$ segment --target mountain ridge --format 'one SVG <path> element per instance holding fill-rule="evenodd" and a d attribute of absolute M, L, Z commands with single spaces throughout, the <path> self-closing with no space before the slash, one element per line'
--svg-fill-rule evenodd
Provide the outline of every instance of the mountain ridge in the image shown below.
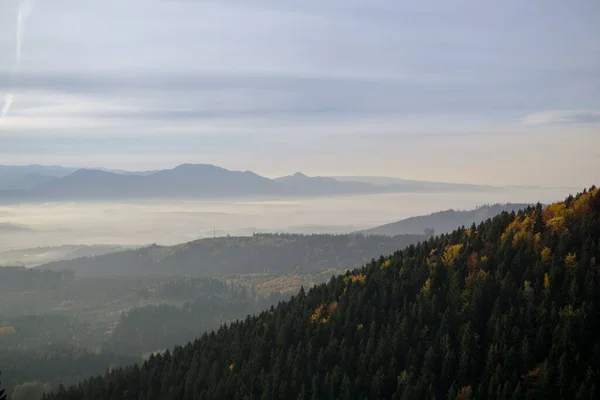
<path fill-rule="evenodd" d="M 341 181 L 332 177 L 310 177 L 302 173 L 271 179 L 249 171 L 240 171 L 230 170 L 211 164 L 182 164 L 174 168 L 152 171 L 130 172 L 100 168 L 87 168 L 71 169 L 60 167 L 28 166 L 24 167 L 0 166 L 0 201 L 40 201 L 89 200 L 181 197 L 198 198 L 206 197 L 293 196 L 315 196 L 373 194 L 415 192 L 430 192 L 440 190 L 456 190 L 461 191 L 478 190 L 498 190 L 491 186 L 485 187 L 478 185 L 456 185 L 444 183 L 421 183 L 414 181 L 401 183 L 379 184 L 356 181 Z"/>
<path fill-rule="evenodd" d="M 372 234 L 379 235 L 392 235 L 418 233 L 434 230 L 430 233 L 444 234 L 450 232 L 458 227 L 465 226 L 469 226 L 474 223 L 478 224 L 486 219 L 491 218 L 505 211 L 510 212 L 517 212 L 533 205 L 525 203 L 499 203 L 490 205 L 483 205 L 471 210 L 458 210 L 452 209 L 440 211 L 425 215 L 411 217 L 400 220 L 357 232 L 368 235 Z"/>

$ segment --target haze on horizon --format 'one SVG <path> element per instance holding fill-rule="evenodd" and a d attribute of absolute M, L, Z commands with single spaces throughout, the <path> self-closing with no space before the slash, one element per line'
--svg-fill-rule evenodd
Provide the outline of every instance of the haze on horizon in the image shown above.
<path fill-rule="evenodd" d="M 600 167 L 600 27 L 597 23 L 600 3 L 594 0 L 517 2 L 433 1 L 409 3 L 386 0 L 273 1 L 269 0 L 130 0 L 126 1 L 22 0 L 33 10 L 22 24 L 20 64 L 15 68 L 18 0 L 5 0 L 0 5 L 0 94 L 14 93 L 12 106 L 0 124 L 0 159 L 2 164 L 53 164 L 138 170 L 168 168 L 185 162 L 214 164 L 273 177 L 301 171 L 310 175 L 376 175 L 428 180 L 474 183 L 585 187 L 598 182 Z"/>

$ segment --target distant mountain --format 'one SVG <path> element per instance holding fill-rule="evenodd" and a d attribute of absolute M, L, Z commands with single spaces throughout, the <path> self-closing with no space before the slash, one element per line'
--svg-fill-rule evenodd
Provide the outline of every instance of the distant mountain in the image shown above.
<path fill-rule="evenodd" d="M 345 194 L 368 194 L 402 192 L 460 191 L 489 190 L 494 188 L 480 186 L 442 183 L 395 180 L 384 183 L 374 183 L 348 179 L 340 180 L 330 177 L 309 177 L 301 173 L 274 179 L 267 178 L 250 171 L 232 171 L 217 166 L 205 164 L 184 164 L 175 168 L 166 170 L 131 172 L 118 170 L 96 169 L 73 169 L 58 167 L 31 166 L 27 167 L 0 167 L 0 202 L 80 200 L 163 198 L 243 197 L 250 196 L 319 196 Z"/>
<path fill-rule="evenodd" d="M 484 185 L 438 182 L 410 180 L 392 177 L 370 176 L 335 176 L 334 178 L 341 182 L 359 182 L 382 186 L 392 186 L 409 187 L 414 190 L 423 191 L 458 191 L 465 190 L 474 191 L 498 189 L 496 186 Z"/>
<path fill-rule="evenodd" d="M 199 165 L 185 164 L 172 169 L 153 172 L 146 175 L 124 174 L 92 169 L 80 169 L 65 177 L 48 183 L 37 189 L 44 198 L 59 199 L 113 199 L 136 198 L 171 197 L 236 196 L 274 194 L 278 192 L 279 185 L 272 180 L 250 172 L 231 171 L 211 165 Z"/>
<path fill-rule="evenodd" d="M 53 181 L 61 179 L 53 176 L 32 173 L 23 176 L 7 185 L 12 190 L 22 190 L 27 191 L 34 190 Z"/>
<path fill-rule="evenodd" d="M 379 193 L 388 191 L 394 191 L 394 188 L 371 184 L 363 182 L 353 181 L 346 181 L 342 182 L 330 177 L 309 177 L 299 172 L 293 175 L 277 178 L 273 180 L 282 184 L 289 193 L 307 194 L 311 195 L 334 194 L 360 194 Z"/>
<path fill-rule="evenodd" d="M 527 208 L 528 204 L 510 203 L 506 204 L 485 205 L 472 210 L 460 211 L 462 210 L 449 210 L 438 212 L 423 216 L 412 217 L 399 221 L 383 225 L 360 232 L 367 235 L 387 235 L 412 234 L 423 233 L 427 230 L 433 229 L 435 234 L 441 234 L 450 232 L 457 227 L 464 226 L 468 227 L 474 223 L 478 224 L 505 211 L 509 212 L 518 211 Z"/>
<path fill-rule="evenodd" d="M 107 277 L 116 276 L 181 275 L 197 277 L 216 277 L 234 274 L 303 272 L 302 273 L 321 271 L 332 268 L 351 268 L 362 264 L 383 253 L 389 253 L 425 239 L 425 235 L 406 235 L 391 237 L 381 236 L 341 235 L 258 234 L 250 237 L 222 237 L 214 239 L 203 239 L 175 246 L 152 246 L 93 257 L 87 257 L 44 264 L 38 268 L 57 271 L 71 270 L 80 276 Z"/>
<path fill-rule="evenodd" d="M 55 178 L 65 177 L 75 171 L 76 169 L 58 166 L 43 166 L 39 165 L 19 166 L 4 166 L 0 165 L 0 191 L 11 190 L 27 190 L 36 188 L 40 184 L 42 184 Z"/>

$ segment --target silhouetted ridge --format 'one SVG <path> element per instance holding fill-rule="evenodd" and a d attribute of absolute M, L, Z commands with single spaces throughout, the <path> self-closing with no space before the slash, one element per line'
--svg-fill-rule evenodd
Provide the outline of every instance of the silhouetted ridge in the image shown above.
<path fill-rule="evenodd" d="M 140 171 L 136 172 L 99 168 L 91 169 L 87 168 L 74 170 L 69 168 L 36 166 L 22 167 L 0 166 L 0 202 L 82 200 L 122 200 L 144 198 L 200 198 L 223 197 L 274 196 L 323 196 L 407 192 L 423 192 L 457 190 L 488 190 L 492 188 L 467 185 L 456 185 L 428 183 L 424 185 L 401 180 L 388 184 L 378 184 L 356 181 L 340 181 L 331 177 L 310 177 L 298 172 L 291 176 L 270 179 L 259 175 L 251 171 L 235 171 L 209 164 L 182 164 L 174 168 L 155 171 Z"/>

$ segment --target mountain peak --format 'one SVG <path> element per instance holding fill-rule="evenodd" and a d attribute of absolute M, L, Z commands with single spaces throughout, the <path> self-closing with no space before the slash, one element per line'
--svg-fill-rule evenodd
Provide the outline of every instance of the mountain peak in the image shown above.
<path fill-rule="evenodd" d="M 202 169 L 223 169 L 220 167 L 218 167 L 212 164 L 200 164 L 184 163 L 174 168 L 174 170 L 190 170 L 195 169 L 193 170 Z"/>

